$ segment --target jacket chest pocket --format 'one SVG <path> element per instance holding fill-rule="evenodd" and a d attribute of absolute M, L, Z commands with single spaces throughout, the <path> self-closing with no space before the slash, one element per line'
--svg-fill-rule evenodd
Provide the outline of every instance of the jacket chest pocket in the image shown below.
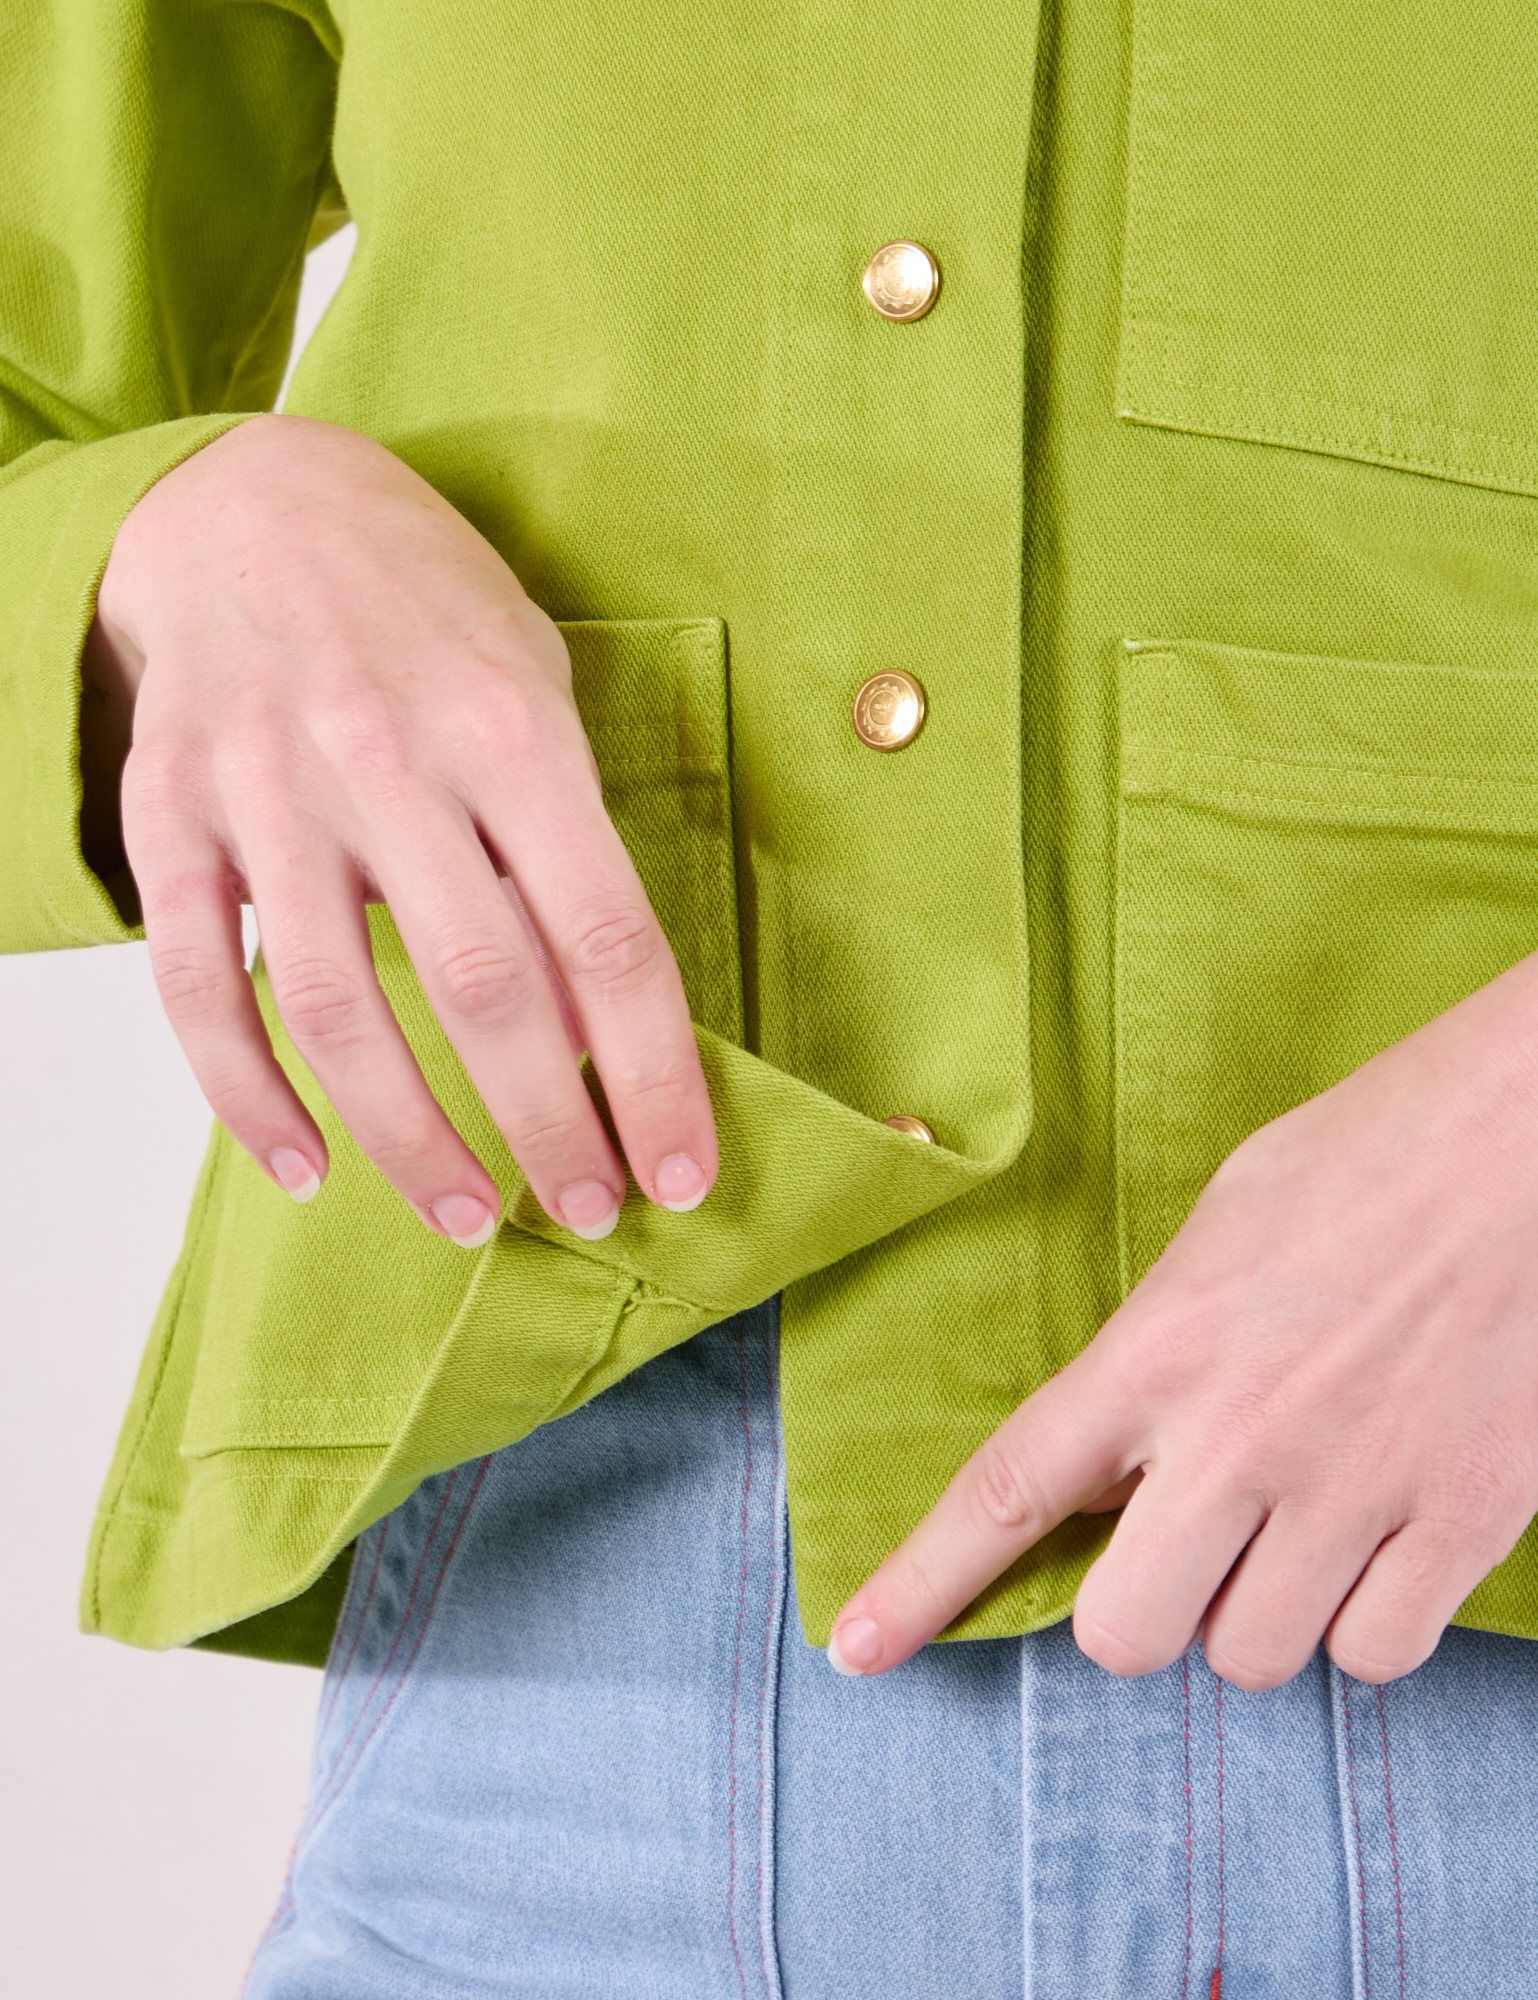
<path fill-rule="evenodd" d="M 1538 494 L 1538 18 L 1525 0 L 1137 0 L 1118 411 L 1135 421 L 1346 456 L 1515 493 Z"/>

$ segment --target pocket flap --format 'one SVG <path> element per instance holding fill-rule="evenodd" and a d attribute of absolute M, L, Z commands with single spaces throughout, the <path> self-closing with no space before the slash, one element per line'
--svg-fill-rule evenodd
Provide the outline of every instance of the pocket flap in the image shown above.
<path fill-rule="evenodd" d="M 1181 797 L 1236 811 L 1300 816 L 1331 823 L 1390 824 L 1531 835 L 1538 827 L 1538 674 L 1285 655 L 1192 641 L 1126 640 L 1121 678 L 1123 795 L 1129 798 Z"/>

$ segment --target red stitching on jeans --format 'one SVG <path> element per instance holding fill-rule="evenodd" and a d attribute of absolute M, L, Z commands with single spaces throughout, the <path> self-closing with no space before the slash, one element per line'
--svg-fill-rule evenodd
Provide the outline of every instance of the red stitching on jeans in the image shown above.
<path fill-rule="evenodd" d="M 761 1966 L 766 1997 L 776 1990 L 769 1971 L 762 1907 L 764 1891 L 762 1853 L 764 1794 L 764 1730 L 770 1672 L 770 1646 L 777 1589 L 784 1586 L 778 1574 L 782 1558 L 779 1516 L 771 1498 L 770 1519 L 770 1540 L 771 1562 L 766 1606 L 757 1738 L 760 1828 L 759 1868 L 760 1915 L 758 1924 Z M 766 1320 L 764 1324 L 763 1343 L 768 1398 L 770 1439 L 778 1454 L 778 1417 L 774 1359 Z"/>
<path fill-rule="evenodd" d="M 353 1627 L 351 1643 L 345 1660 L 331 1674 L 332 1684 L 323 1710 L 317 1721 L 315 1733 L 318 1742 L 322 1737 L 338 1700 L 342 1683 L 351 1666 L 359 1644 L 381 1565 L 383 1549 L 387 1538 L 390 1516 L 381 1521 L 375 1541 L 374 1556 L 365 1593 Z M 350 1602 L 344 1609 L 344 1620 L 351 1611 Z M 351 1600 L 352 1590 L 350 1582 L 348 1595 Z"/>
<path fill-rule="evenodd" d="M 1190 1748 L 1190 1698 L 1189 1655 L 1182 1655 L 1184 1792 L 1186 1832 L 1186 1930 L 1181 1992 L 1180 2000 L 1187 2000 L 1192 1956 L 1194 1916 L 1193 1881 L 1194 1843 Z"/>
<path fill-rule="evenodd" d="M 339 1670 L 328 1667 L 329 1693 L 315 1724 L 314 1735 L 317 1745 L 322 1739 L 340 1695 L 341 1686 L 355 1656 L 375 1587 L 389 1525 L 388 1515 L 380 1524 L 366 1590 L 353 1627 L 351 1644 Z M 251 1963 L 267 1938 L 285 1927 L 294 1903 L 293 1871 L 303 1832 L 302 1825 L 295 1835 L 288 1853 L 280 1896 L 266 1931 L 253 1952 Z M 344 1627 L 350 1615 L 356 1580 L 354 1575 L 350 1580 L 338 1630 Z"/>
<path fill-rule="evenodd" d="M 770 1647 L 780 1554 L 778 1514 L 771 1497 L 769 1529 L 771 1558 L 766 1599 L 756 1746 L 758 1777 L 759 1831 L 757 1874 L 760 1904 L 758 1927 L 761 1967 L 766 1997 L 775 1991 L 769 1971 L 762 1910 L 763 1894 L 764 1732 L 770 1669 Z M 770 1441 L 778 1445 L 776 1395 L 773 1359 L 766 1320 L 762 1340 L 768 1397 Z"/>
<path fill-rule="evenodd" d="M 1395 1897 L 1399 2000 L 1404 2000 L 1406 1990 L 1401 1885 L 1391 1781 L 1385 1694 L 1381 1683 L 1376 1690 L 1382 1740 L 1384 1788 Z"/>
<path fill-rule="evenodd" d="M 427 1636 L 435 1607 L 453 1555 L 490 1462 L 489 1454 L 479 1462 L 476 1477 L 446 1548 L 411 1651 L 401 1668 L 389 1696 L 378 1713 L 353 1758 L 352 1769 L 356 1769 L 373 1737 L 382 1725 L 404 1685 Z"/>
<path fill-rule="evenodd" d="M 748 1515 L 752 1476 L 752 1451 L 742 1315 L 738 1315 L 736 1336 L 742 1396 L 742 1418 L 746 1449 L 746 1457 L 741 1516 L 741 1566 L 734 1648 L 733 1684 L 729 1738 L 729 1838 L 727 1915 L 730 1945 L 743 2000 L 747 1997 L 746 1977 L 735 1926 L 737 1769 L 737 1735 L 742 1639 L 748 1580 L 749 1543 Z"/>
<path fill-rule="evenodd" d="M 295 1834 L 286 1858 L 282 1889 L 271 1919 L 251 1951 L 241 1987 L 243 1993 L 262 1949 L 268 1941 L 286 1930 L 295 1905 L 295 1894 L 293 1875 L 303 1829 L 302 1821 L 300 1830 Z"/>
<path fill-rule="evenodd" d="M 312 1822 L 319 1819 L 338 1795 L 343 1784 L 342 1767 L 354 1739 L 394 1660 L 402 1640 L 409 1628 L 412 1612 L 430 1551 L 462 1468 L 456 1467 L 448 1476 L 438 1510 L 421 1550 L 406 1603 L 389 1651 L 360 1704 L 357 1715 L 338 1755 L 332 1778 L 318 1795 L 310 1815 Z M 477 1489 L 488 1461 L 483 1459 L 476 1483 Z"/>
<path fill-rule="evenodd" d="M 1220 2000 L 1223 1958 L 1226 1936 L 1226 1857 L 1225 1772 L 1222 1710 L 1222 1678 L 1216 1675 L 1217 1805 L 1218 1938 L 1216 1959 L 1210 1991 L 1210 2000 Z"/>
<path fill-rule="evenodd" d="M 1347 1781 L 1354 1831 L 1359 1900 L 1364 2000 L 1368 2000 L 1371 1992 L 1365 1881 L 1361 1828 L 1355 1778 L 1355 1764 L 1349 1686 L 1346 1676 L 1340 1673 L 1347 1765 Z"/>
<path fill-rule="evenodd" d="M 382 1718 L 377 1718 L 345 1775 L 342 1768 L 348 1750 L 394 1658 L 407 1627 L 428 1556 L 461 1468 L 455 1468 L 449 1475 L 440 1505 L 420 1552 L 407 1602 L 391 1648 L 358 1708 L 358 1713 L 328 1778 L 309 1802 L 290 1857 L 290 1869 L 308 1828 L 315 1826 L 338 1796 Z M 490 1459 L 481 1460 L 477 1477 L 440 1566 L 437 1582 L 424 1619 L 423 1637 L 450 1557 Z M 291 1879 L 287 1880 L 263 1942 L 287 1929 L 297 1913 Z M 421 1644 L 421 1636 L 402 1670 L 402 1679 Z M 393 1692 L 382 1713 L 387 1713 L 394 1698 Z"/>

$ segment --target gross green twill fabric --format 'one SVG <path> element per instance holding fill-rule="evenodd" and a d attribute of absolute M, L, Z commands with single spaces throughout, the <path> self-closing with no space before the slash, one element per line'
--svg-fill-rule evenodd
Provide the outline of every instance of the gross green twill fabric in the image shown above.
<path fill-rule="evenodd" d="M 130 938 L 131 896 L 82 864 L 74 751 L 79 647 L 115 527 L 152 480 L 275 391 L 305 244 L 351 210 L 360 238 L 346 281 L 300 365 L 287 406 L 379 437 L 466 512 L 565 629 L 608 800 L 681 959 L 724 1140 L 721 1187 L 692 1217 L 629 1203 L 614 1238 L 583 1246 L 541 1217 L 429 1013 L 386 913 L 373 922 L 381 976 L 435 1087 L 505 1189 L 506 1222 L 476 1260 L 422 1232 L 336 1125 L 272 1020 L 280 1052 L 325 1126 L 335 1165 L 322 1199 L 296 1209 L 217 1132 L 99 1514 L 84 1597 L 86 1625 L 148 1646 L 198 1641 L 291 1659 L 322 1653 L 350 1540 L 430 1472 L 515 1439 L 711 1321 L 784 1287 L 784 1410 L 799 1594 L 810 1637 L 1013 1405 L 1079 1349 L 1167 1239 L 1231 1144 L 1538 945 L 1538 20 L 1515 0 L 1391 0 L 1369 11 L 1305 0 L 765 0 L 270 4 L 247 0 L 15 0 L 0 31 L 0 759 L 0 944 L 20 951 Z M 955 1627 L 964 1636 L 1018 1632 L 1062 1616 L 1107 1524 L 1077 1519 L 1018 1564 Z M 906 326 L 873 315 L 858 282 L 871 252 L 898 236 L 927 244 L 944 274 L 935 310 Z M 924 681 L 930 718 L 901 753 L 872 756 L 847 723 L 862 678 L 897 664 Z M 1470 1622 L 1538 1637 L 1538 1547 L 1529 1536 L 1463 1608 Z M 924 1117 L 941 1143 L 926 1149 L 881 1124 L 898 1111 Z"/>

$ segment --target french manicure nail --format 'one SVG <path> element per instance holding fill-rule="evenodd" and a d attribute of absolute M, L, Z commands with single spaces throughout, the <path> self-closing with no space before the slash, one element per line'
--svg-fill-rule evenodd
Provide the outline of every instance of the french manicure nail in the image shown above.
<path fill-rule="evenodd" d="M 561 1221 L 573 1234 L 586 1241 L 602 1240 L 613 1232 L 619 1217 L 619 1201 L 608 1186 L 595 1180 L 586 1180 L 572 1185 L 561 1191 L 557 1201 Z"/>
<path fill-rule="evenodd" d="M 476 1249 L 488 1242 L 496 1227 L 496 1216 L 478 1199 L 463 1195 L 452 1195 L 442 1198 L 430 1205 L 430 1212 L 450 1240 L 465 1249 Z"/>
<path fill-rule="evenodd" d="M 321 1185 L 320 1177 L 306 1157 L 296 1149 L 283 1147 L 275 1150 L 269 1159 L 269 1166 L 275 1178 L 297 1203 L 307 1203 L 319 1192 Z"/>
<path fill-rule="evenodd" d="M 864 1676 L 879 1660 L 884 1645 L 879 1626 L 868 1617 L 856 1617 L 837 1628 L 831 1636 L 827 1654 L 830 1666 L 839 1674 L 852 1677 Z"/>
<path fill-rule="evenodd" d="M 704 1201 L 707 1190 L 707 1180 L 703 1169 L 686 1153 L 676 1153 L 663 1159 L 656 1168 L 654 1182 L 657 1204 L 674 1213 L 692 1212 Z"/>

